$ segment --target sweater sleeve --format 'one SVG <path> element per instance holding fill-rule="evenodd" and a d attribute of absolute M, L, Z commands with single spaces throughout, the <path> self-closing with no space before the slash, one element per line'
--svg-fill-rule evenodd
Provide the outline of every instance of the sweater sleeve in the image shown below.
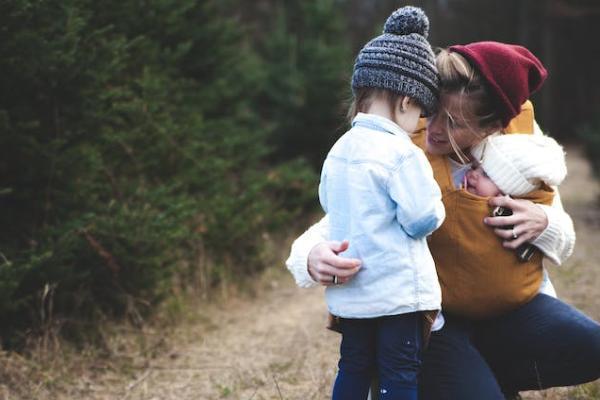
<path fill-rule="evenodd" d="M 542 251 L 547 258 L 557 265 L 561 265 L 573 252 L 575 244 L 576 237 L 572 220 L 570 216 L 564 211 L 558 190 L 551 206 L 543 205 L 538 205 L 545 213 L 548 219 L 548 226 L 532 243 Z"/>
<path fill-rule="evenodd" d="M 313 225 L 293 242 L 288 259 L 286 261 L 286 267 L 293 275 L 297 285 L 305 288 L 317 286 L 319 284 L 313 280 L 308 271 L 308 255 L 313 247 L 319 243 L 328 240 L 330 227 L 328 217 L 326 214 L 322 219 Z"/>
<path fill-rule="evenodd" d="M 563 207 L 558 189 L 554 187 L 556 195 L 551 206 L 538 204 L 545 213 L 548 219 L 548 226 L 532 243 L 542 251 L 547 259 L 551 260 L 555 265 L 560 265 L 573 253 L 576 237 L 572 219 L 565 211 Z M 533 130 L 533 135 L 545 135 L 535 120 Z"/>

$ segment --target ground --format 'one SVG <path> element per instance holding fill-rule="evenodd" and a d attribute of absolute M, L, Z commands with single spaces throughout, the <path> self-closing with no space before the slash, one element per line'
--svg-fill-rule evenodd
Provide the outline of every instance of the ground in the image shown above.
<path fill-rule="evenodd" d="M 199 307 L 194 318 L 170 328 L 165 336 L 154 330 L 155 340 L 150 333 L 148 347 L 157 349 L 131 358 L 127 369 L 111 367 L 112 363 L 94 363 L 84 358 L 84 368 L 80 368 L 81 376 L 58 384 L 55 375 L 38 371 L 38 376 L 54 380 L 53 384 L 41 382 L 30 385 L 29 396 L 0 381 L 0 399 L 38 398 L 65 399 L 125 399 L 138 400 L 237 399 L 328 399 L 335 371 L 340 336 L 324 328 L 326 315 L 322 289 L 297 289 L 282 265 L 268 271 L 257 284 L 253 294 L 238 294 L 228 300 Z M 550 269 L 551 277 L 561 298 L 583 310 L 595 319 L 600 321 L 600 273 L 596 266 L 600 250 L 600 238 L 597 234 L 600 223 L 600 211 L 597 205 L 600 189 L 589 173 L 589 167 L 576 148 L 568 150 L 569 176 L 561 188 L 565 206 L 575 220 L 578 239 L 575 253 L 565 266 Z M 525 399 L 600 399 L 600 384 L 596 382 L 582 387 L 523 393 Z M 119 339 L 115 338 L 112 345 L 114 357 L 118 357 Z"/>

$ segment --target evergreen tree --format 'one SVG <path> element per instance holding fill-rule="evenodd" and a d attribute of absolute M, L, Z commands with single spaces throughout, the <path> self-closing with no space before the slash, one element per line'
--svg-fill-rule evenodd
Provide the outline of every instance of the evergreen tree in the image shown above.
<path fill-rule="evenodd" d="M 263 42 L 263 54 L 268 66 L 267 80 L 265 88 L 264 105 L 268 119 L 274 123 L 275 133 L 272 140 L 277 150 L 276 155 L 278 159 L 287 159 L 300 156 L 310 161 L 314 168 L 319 170 L 327 152 L 335 140 L 346 128 L 344 108 L 351 96 L 349 80 L 352 72 L 352 61 L 345 35 L 340 2 L 335 0 L 281 1 L 273 0 L 271 8 L 274 15 L 270 34 Z"/>
<path fill-rule="evenodd" d="M 262 63 L 224 2 L 216 0 L 202 1 L 151 0 L 147 2 L 71 0 L 1 2 L 0 15 L 0 133 L 2 185 L 0 199 L 2 206 L 0 240 L 0 339 L 9 346 L 19 342 L 17 331 L 49 329 L 56 323 L 66 335 L 79 334 L 81 326 L 98 323 L 100 315 L 127 316 L 136 322 L 170 291 L 173 273 L 201 276 L 205 287 L 215 284 L 234 267 L 242 278 L 259 268 L 258 260 L 263 240 L 260 233 L 283 226 L 313 199 L 314 175 L 301 163 L 268 164 L 271 149 L 266 144 L 271 133 L 256 105 L 266 76 Z M 200 255 L 209 257 L 213 263 L 197 263 Z"/>

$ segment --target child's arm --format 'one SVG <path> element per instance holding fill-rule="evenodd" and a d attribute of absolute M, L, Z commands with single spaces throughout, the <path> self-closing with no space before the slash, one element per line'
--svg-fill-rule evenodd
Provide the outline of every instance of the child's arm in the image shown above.
<path fill-rule="evenodd" d="M 421 150 L 415 150 L 402 160 L 392 173 L 387 184 L 389 194 L 396 203 L 397 208 L 396 213 L 397 220 L 408 235 L 414 238 L 421 238 L 430 234 L 441 225 L 445 217 L 445 210 L 441 198 L 441 193 L 438 185 L 435 181 L 431 167 L 424 154 Z"/>
<path fill-rule="evenodd" d="M 327 173 L 326 166 L 327 160 L 326 160 L 321 172 L 320 183 L 319 182 L 318 192 L 319 200 L 322 208 L 327 214 L 327 194 L 326 187 Z"/>

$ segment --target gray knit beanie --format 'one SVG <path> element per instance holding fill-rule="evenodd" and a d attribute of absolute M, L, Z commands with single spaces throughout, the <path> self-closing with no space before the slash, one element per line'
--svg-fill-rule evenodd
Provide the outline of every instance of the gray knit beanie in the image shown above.
<path fill-rule="evenodd" d="M 437 107 L 439 88 L 439 78 L 435 64 L 435 57 L 430 45 L 426 39 L 429 31 L 429 21 L 422 9 L 411 6 L 407 6 L 398 9 L 390 15 L 384 26 L 383 34 L 369 41 L 358 54 L 354 67 L 352 79 L 352 87 L 354 94 L 357 88 L 375 88 L 386 89 L 401 95 L 405 95 L 418 101 L 424 108 L 427 115 L 431 115 Z"/>

